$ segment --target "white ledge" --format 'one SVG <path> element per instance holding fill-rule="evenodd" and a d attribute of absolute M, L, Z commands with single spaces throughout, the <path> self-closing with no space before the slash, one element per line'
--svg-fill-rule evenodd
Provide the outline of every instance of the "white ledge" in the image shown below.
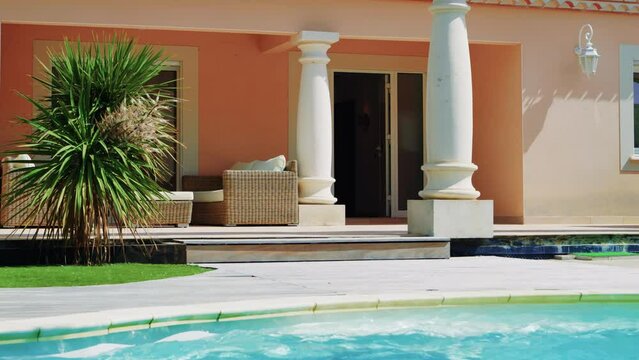
<path fill-rule="evenodd" d="M 293 35 L 292 40 L 293 44 L 310 43 L 318 43 L 333 44 L 339 40 L 339 33 L 335 32 L 308 31 L 307 31 L 301 31 L 295 35 Z"/>

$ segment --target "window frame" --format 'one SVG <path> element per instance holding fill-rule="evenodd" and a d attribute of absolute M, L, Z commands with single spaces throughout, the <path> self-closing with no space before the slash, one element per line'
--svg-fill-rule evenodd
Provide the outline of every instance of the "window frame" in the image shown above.
<path fill-rule="evenodd" d="M 164 64 L 170 66 L 179 66 L 178 79 L 178 97 L 183 100 L 178 108 L 178 134 L 181 145 L 178 153 L 180 174 L 178 181 L 178 190 L 181 190 L 181 177 L 185 175 L 199 175 L 199 87 L 198 64 L 198 48 L 193 46 L 155 45 L 151 45 L 154 50 L 162 50 L 168 59 Z M 50 68 L 49 51 L 59 52 L 64 41 L 60 40 L 33 40 L 33 56 L 32 70 L 35 77 L 45 77 L 43 64 Z M 40 99 L 47 96 L 46 89 L 39 82 L 32 80 L 32 91 L 34 98 Z M 43 63 L 38 60 L 42 59 Z"/>
<path fill-rule="evenodd" d="M 182 189 L 182 182 L 183 170 L 181 165 L 183 157 L 183 147 L 179 145 L 184 143 L 182 136 L 183 123 L 182 119 L 183 113 L 182 115 L 183 102 L 178 102 L 174 104 L 176 109 L 175 118 L 175 135 L 178 143 L 174 144 L 175 154 L 175 189 L 170 189 L 167 191 L 178 191 Z M 174 85 L 176 88 L 176 99 L 182 99 L 182 62 L 171 60 L 165 60 L 161 66 L 160 71 L 170 71 L 175 72 L 176 80 Z"/>
<path fill-rule="evenodd" d="M 622 44 L 620 47 L 620 68 L 619 66 L 620 82 L 619 102 L 620 110 L 620 168 L 622 172 L 639 172 L 639 148 L 635 148 L 635 143 L 634 134 L 635 130 L 634 126 L 634 72 L 639 73 L 639 45 L 634 45 Z"/>

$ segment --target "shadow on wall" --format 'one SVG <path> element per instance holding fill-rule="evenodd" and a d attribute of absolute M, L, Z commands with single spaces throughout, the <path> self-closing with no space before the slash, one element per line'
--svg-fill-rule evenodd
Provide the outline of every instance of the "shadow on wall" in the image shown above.
<path fill-rule="evenodd" d="M 526 217 L 530 221 L 549 222 L 558 217 L 570 217 L 569 222 L 615 222 L 626 221 L 617 216 L 635 216 L 637 212 L 637 198 L 639 190 L 636 186 L 636 178 L 621 173 L 619 165 L 620 148 L 619 85 L 619 42 L 603 41 L 595 43 L 602 57 L 596 74 L 589 78 L 584 75 L 568 40 L 563 43 L 561 52 L 547 52 L 543 58 L 532 49 L 524 50 L 522 95 L 523 152 L 525 168 L 525 191 Z"/>
<path fill-rule="evenodd" d="M 473 75 L 473 92 L 474 132 L 473 161 L 480 167 L 473 177 L 473 183 L 483 199 L 492 199 L 495 203 L 496 222 L 522 222 L 524 214 L 524 188 L 535 193 L 541 207 L 563 202 L 556 199 L 568 194 L 574 194 L 571 201 L 600 189 L 585 188 L 582 179 L 600 179 L 618 174 L 619 134 L 619 91 L 617 67 L 611 64 L 619 62 L 611 54 L 606 60 L 606 65 L 591 79 L 582 74 L 576 56 L 569 52 L 554 55 L 557 59 L 528 58 L 520 45 L 471 44 L 471 59 Z M 527 210 L 533 209 L 527 199 Z M 614 53 L 611 48 L 606 53 Z"/>
<path fill-rule="evenodd" d="M 597 73 L 589 78 L 583 73 L 574 49 L 577 40 L 571 36 L 560 36 L 552 42 L 536 42 L 522 47 L 522 79 L 523 145 L 524 153 L 528 153 L 539 140 L 541 146 L 549 146 L 545 140 L 560 135 L 565 138 L 565 131 L 571 131 L 573 135 L 578 128 L 579 137 L 601 136 L 601 131 L 614 130 L 618 139 L 619 61 L 619 43 L 614 41 L 596 41 L 595 45 L 601 55 Z M 613 33 L 607 34 L 599 33 L 599 40 L 608 35 L 614 38 Z M 589 140 L 598 140 L 594 137 Z"/>
<path fill-rule="evenodd" d="M 599 91 L 586 91 L 580 92 L 566 87 L 550 90 L 539 89 L 531 91 L 526 89 L 522 89 L 523 131 L 524 129 L 523 146 L 524 153 L 528 152 L 538 138 L 549 121 L 563 121 L 578 128 L 590 125 L 595 125 L 604 118 L 608 120 L 618 119 L 618 114 L 602 113 L 602 106 L 617 108 L 619 98 L 616 92 L 607 94 Z M 551 114 L 552 106 L 559 106 L 561 112 Z"/>

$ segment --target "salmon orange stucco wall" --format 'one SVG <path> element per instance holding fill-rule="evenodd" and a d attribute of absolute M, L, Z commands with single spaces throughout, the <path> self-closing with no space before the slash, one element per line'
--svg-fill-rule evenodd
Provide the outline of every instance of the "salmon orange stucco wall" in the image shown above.
<path fill-rule="evenodd" d="M 259 35 L 204 32 L 103 28 L 14 24 L 2 24 L 2 35 L 0 105 L 0 146 L 5 147 L 28 129 L 19 127 L 12 121 L 18 116 L 29 116 L 31 112 L 30 104 L 18 97 L 17 92 L 32 96 L 33 83 L 29 76 L 33 73 L 34 40 L 62 40 L 66 37 L 73 40 L 92 41 L 95 35 L 111 34 L 115 32 L 124 33 L 136 39 L 139 43 L 169 46 L 190 46 L 198 48 L 199 98 L 199 140 L 199 175 L 219 174 L 235 162 L 266 158 L 281 154 L 288 155 L 288 52 L 264 54 L 259 45 Z M 426 56 L 428 49 L 427 42 L 344 40 L 332 49 L 331 53 L 372 54 L 410 56 Z"/>
<path fill-rule="evenodd" d="M 205 32 L 123 29 L 15 24 L 2 24 L 2 82 L 0 88 L 0 146 L 5 147 L 28 129 L 17 127 L 13 120 L 18 116 L 30 116 L 31 106 L 17 96 L 18 92 L 32 96 L 33 83 L 29 76 L 33 73 L 34 40 L 62 40 L 66 37 L 73 40 L 92 41 L 95 35 L 111 34 L 115 32 L 125 33 L 134 38 L 140 43 L 164 46 L 190 46 L 198 48 L 199 96 L 199 150 L 199 173 L 203 175 L 219 174 L 235 162 L 271 157 L 280 154 L 288 155 L 288 56 L 286 52 L 264 54 L 259 46 L 259 35 Z M 428 45 L 424 42 L 344 40 L 332 49 L 331 53 L 372 54 L 390 54 L 402 56 L 426 56 Z"/>
<path fill-rule="evenodd" d="M 493 199 L 495 220 L 499 223 L 522 223 L 524 214 L 523 193 L 523 179 L 521 73 L 521 47 L 517 45 L 503 45 L 473 44 L 470 46 L 473 82 L 473 161 L 479 168 L 472 178 L 475 188 L 481 192 L 480 199 Z"/>
<path fill-rule="evenodd" d="M 29 104 L 17 96 L 16 91 L 31 95 L 32 81 L 29 76 L 33 70 L 33 40 L 61 40 L 66 37 L 74 40 L 91 41 L 95 35 L 110 34 L 115 31 L 124 32 L 142 43 L 160 45 L 192 46 L 198 48 L 199 83 L 199 174 L 218 174 L 235 161 L 263 158 L 287 153 L 288 103 L 287 84 L 287 55 L 282 53 L 263 55 L 258 46 L 257 35 L 175 31 L 50 26 L 3 24 L 1 29 L 2 43 L 0 102 L 0 144 L 4 146 L 16 138 L 18 133 L 25 130 L 7 124 L 18 116 L 30 116 L 31 110 Z"/>

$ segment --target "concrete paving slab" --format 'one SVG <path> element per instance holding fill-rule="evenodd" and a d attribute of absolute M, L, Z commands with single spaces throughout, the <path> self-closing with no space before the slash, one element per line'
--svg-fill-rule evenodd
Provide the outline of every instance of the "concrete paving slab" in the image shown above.
<path fill-rule="evenodd" d="M 273 263 L 209 264 L 218 270 L 193 276 L 128 284 L 62 288 L 0 289 L 0 321 L 12 319 L 25 319 L 117 309 L 198 304 L 246 300 L 344 295 L 367 295 L 413 293 L 433 294 L 464 291 L 487 292 L 500 291 L 581 291 L 612 293 L 639 293 L 639 267 L 609 265 L 605 266 L 590 262 L 547 260 L 531 260 L 491 257 L 470 257 L 445 260 L 407 260 Z"/>

